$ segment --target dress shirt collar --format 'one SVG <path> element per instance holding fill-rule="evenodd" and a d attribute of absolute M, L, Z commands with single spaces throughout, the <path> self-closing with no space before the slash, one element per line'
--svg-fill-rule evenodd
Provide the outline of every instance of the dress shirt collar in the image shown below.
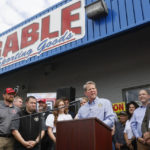
<path fill-rule="evenodd" d="M 90 104 L 90 101 L 88 101 L 89 106 L 90 105 L 98 103 L 97 102 L 98 97 L 96 97 Z"/>
<path fill-rule="evenodd" d="M 141 106 L 138 107 L 142 108 L 146 108 L 148 106 L 146 106 L 141 105 Z"/>

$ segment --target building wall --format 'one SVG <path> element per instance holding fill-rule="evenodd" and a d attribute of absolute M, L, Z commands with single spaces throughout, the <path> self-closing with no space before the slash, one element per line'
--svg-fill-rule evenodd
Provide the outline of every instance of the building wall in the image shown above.
<path fill-rule="evenodd" d="M 110 39 L 95 43 L 96 44 L 87 45 L 79 49 L 74 50 L 71 52 L 67 53 L 51 58 L 45 60 L 37 64 L 37 63 L 24 68 L 19 69 L 0 76 L 0 87 L 1 92 L 4 87 L 20 85 L 20 95 L 25 96 L 27 92 L 55 92 L 58 88 L 71 86 L 76 88 L 76 97 L 83 96 L 82 86 L 87 80 L 92 80 L 97 83 L 98 91 L 100 97 L 105 97 L 109 99 L 113 102 L 117 102 L 122 101 L 122 89 L 124 88 L 147 84 L 150 84 L 150 47 L 149 43 L 150 27 L 147 26 L 143 28 L 128 32 Z"/>
<path fill-rule="evenodd" d="M 0 35 L 0 41 L 2 42 L 0 48 L 1 49 L 0 54 L 1 58 L 0 59 L 0 74 L 6 73 L 13 70 L 17 69 L 36 62 L 37 63 L 42 60 L 71 50 L 74 48 L 79 48 L 79 47 L 96 41 L 105 39 L 111 36 L 125 32 L 132 29 L 137 28 L 142 25 L 150 23 L 150 0 L 119 0 L 121 1 L 115 0 L 104 0 L 108 8 L 108 15 L 104 17 L 100 17 L 96 19 L 89 19 L 85 11 L 84 2 L 86 6 L 91 4 L 97 0 L 66 0 L 61 3 L 47 9 L 32 17 L 13 27 Z M 64 23 L 67 28 L 73 32 L 76 30 L 69 28 L 69 24 L 74 28 L 78 27 L 82 29 L 80 34 L 75 32 L 75 37 L 73 35 L 72 39 L 68 38 L 69 41 L 63 41 L 68 43 L 71 39 L 72 42 L 71 42 L 62 46 L 63 42 L 59 43 L 55 44 L 51 47 L 49 44 L 48 49 L 44 47 L 43 52 L 39 55 L 36 55 L 39 50 L 38 48 L 41 42 L 42 37 L 41 36 L 43 31 L 42 28 L 44 23 L 42 20 L 46 17 L 51 18 L 52 20 L 50 25 L 50 30 L 57 31 L 60 33 L 62 32 L 60 30 Z M 33 35 L 36 37 L 38 33 L 38 37 L 36 41 L 30 41 L 27 45 L 29 46 L 22 46 L 13 51 L 13 55 L 7 57 L 7 49 L 5 49 L 5 43 L 9 47 L 9 40 L 7 41 L 10 37 L 15 37 L 10 40 L 14 41 L 17 38 L 12 34 L 16 33 L 19 41 L 18 45 L 21 46 L 21 36 L 25 43 L 27 42 L 24 38 L 24 34 L 22 34 L 23 31 L 28 32 L 32 31 L 32 26 L 35 22 L 38 27 L 36 31 L 35 36 L 33 31 Z M 71 10 L 71 14 L 75 15 L 74 12 L 78 14 L 79 12 L 79 21 L 77 16 L 73 20 L 69 18 L 70 12 L 62 14 L 62 8 L 63 10 L 68 6 L 72 7 L 67 10 Z M 27 55 L 17 55 L 24 51 L 28 51 Z M 49 26 L 44 26 L 45 31 L 49 29 L 46 28 Z M 55 38 L 48 39 L 52 42 Z M 74 9 L 78 9 L 73 11 L 73 7 L 75 5 Z M 9 49 L 11 55 L 11 47 Z M 71 20 L 70 24 L 68 21 Z M 54 50 L 52 47 L 55 46 Z M 64 15 L 61 19 L 60 17 Z M 29 53 L 31 55 L 28 57 Z M 81 9 L 79 8 L 81 5 Z M 57 25 L 59 26 L 57 29 Z"/>

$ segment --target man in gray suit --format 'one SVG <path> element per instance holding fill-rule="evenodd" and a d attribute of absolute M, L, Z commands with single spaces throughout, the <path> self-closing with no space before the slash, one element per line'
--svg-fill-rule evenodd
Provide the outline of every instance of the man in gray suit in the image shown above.
<path fill-rule="evenodd" d="M 143 137 L 145 140 L 145 145 L 148 147 L 144 149 L 147 150 L 149 150 L 150 148 L 150 102 L 147 106 L 144 118 L 142 124 L 142 131 Z"/>

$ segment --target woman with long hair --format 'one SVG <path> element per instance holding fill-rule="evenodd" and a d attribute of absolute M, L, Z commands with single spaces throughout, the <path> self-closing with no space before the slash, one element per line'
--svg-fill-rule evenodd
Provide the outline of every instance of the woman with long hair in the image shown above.
<path fill-rule="evenodd" d="M 136 140 L 133 134 L 130 123 L 130 120 L 136 108 L 138 108 L 138 104 L 136 102 L 132 101 L 128 103 L 127 106 L 128 119 L 125 125 L 124 133 L 124 137 L 127 145 L 129 149 L 130 150 L 136 150 L 137 149 L 136 146 Z"/>
<path fill-rule="evenodd" d="M 55 104 L 53 114 L 48 115 L 47 119 L 46 120 L 46 125 L 48 128 L 48 134 L 51 139 L 53 142 L 51 149 L 51 150 L 55 150 L 56 138 L 56 125 L 58 121 L 68 120 L 72 120 L 72 118 L 70 114 L 67 114 L 67 110 L 66 112 L 64 101 L 62 99 L 58 99 Z"/>

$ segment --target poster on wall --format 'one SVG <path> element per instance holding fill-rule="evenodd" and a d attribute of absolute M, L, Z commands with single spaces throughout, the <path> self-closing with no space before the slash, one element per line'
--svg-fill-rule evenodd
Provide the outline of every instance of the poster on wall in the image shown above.
<path fill-rule="evenodd" d="M 46 102 L 49 109 L 53 109 L 54 103 L 55 105 L 56 97 L 56 93 L 54 92 L 51 92 L 47 93 L 27 93 L 27 96 L 32 96 L 36 97 L 37 101 L 41 99 L 46 99 Z"/>
<path fill-rule="evenodd" d="M 117 113 L 118 114 L 122 111 L 126 111 L 126 109 L 125 102 L 117 102 L 119 103 L 115 103 L 111 104 L 113 105 L 113 111 Z"/>

